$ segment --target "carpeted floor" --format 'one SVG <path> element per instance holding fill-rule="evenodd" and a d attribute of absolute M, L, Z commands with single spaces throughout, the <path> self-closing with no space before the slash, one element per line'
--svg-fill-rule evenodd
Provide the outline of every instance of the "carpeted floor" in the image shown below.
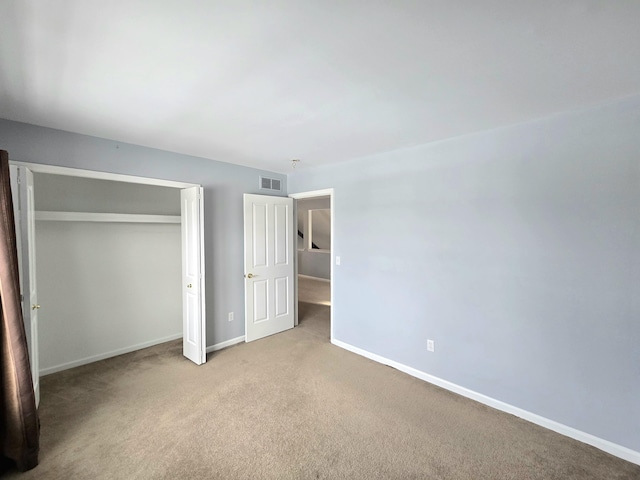
<path fill-rule="evenodd" d="M 298 278 L 298 298 L 301 303 L 308 303 L 331 306 L 330 289 L 330 282 L 310 277 L 299 275 Z"/>
<path fill-rule="evenodd" d="M 527 479 L 564 480 L 615 479 L 640 480 L 640 467 L 512 416 L 491 409 L 329 344 L 328 306 L 302 304 L 305 313 L 298 328 L 257 341 L 238 345 L 212 354 L 205 365 L 198 367 L 181 356 L 181 342 L 173 342 L 44 377 L 42 383 L 41 424 L 41 465 L 26 474 L 8 473 L 7 478 L 60 480 L 77 479 Z"/>

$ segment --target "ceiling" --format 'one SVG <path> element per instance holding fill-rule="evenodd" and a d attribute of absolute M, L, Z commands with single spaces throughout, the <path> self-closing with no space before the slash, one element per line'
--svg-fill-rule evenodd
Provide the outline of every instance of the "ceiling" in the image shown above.
<path fill-rule="evenodd" d="M 628 0 L 503 1 L 281 0 L 257 1 L 231 0 L 0 0 L 0 117 L 8 119 L 280 172 L 290 172 L 292 157 L 301 159 L 298 170 L 512 124 L 640 93 L 640 2 Z"/>

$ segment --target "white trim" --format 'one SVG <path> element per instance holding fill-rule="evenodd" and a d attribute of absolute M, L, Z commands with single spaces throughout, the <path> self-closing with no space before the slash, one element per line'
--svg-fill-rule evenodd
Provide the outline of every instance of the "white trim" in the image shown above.
<path fill-rule="evenodd" d="M 303 245 L 303 250 L 298 249 L 297 253 L 294 259 L 294 328 L 299 325 L 299 300 L 298 296 L 299 288 L 299 260 L 301 253 L 305 251 L 304 245 L 305 243 L 303 237 L 302 241 Z M 297 201 L 294 200 L 293 204 L 294 216 L 294 224 L 295 222 L 294 230 L 297 231 L 298 235 L 294 234 L 297 247 L 299 240 L 300 229 L 298 231 L 298 208 Z"/>
<path fill-rule="evenodd" d="M 488 406 L 513 415 L 558 433 L 595 447 L 615 456 L 636 464 L 640 465 L 640 452 L 622 446 L 541 416 L 495 399 L 419 370 L 332 338 L 331 343 L 337 346 L 382 364 L 387 365 L 412 376 Z"/>
<path fill-rule="evenodd" d="M 128 353 L 146 348 L 182 338 L 182 331 L 180 333 L 154 340 L 111 351 L 96 355 L 46 368 L 40 370 L 40 377 L 61 371 L 84 365 L 98 361 Z"/>
<path fill-rule="evenodd" d="M 331 233 L 330 250 L 331 254 L 330 277 L 330 300 L 331 304 L 330 313 L 330 340 L 334 343 L 334 313 L 335 309 L 334 294 L 334 287 L 335 249 L 334 241 L 335 237 L 335 223 L 334 188 L 328 188 L 319 190 L 288 194 L 288 196 L 297 200 L 301 199 L 317 197 L 329 196 L 330 200 L 331 220 Z M 298 325 L 298 315 L 297 304 L 298 294 L 297 275 L 295 280 L 296 296 L 295 325 Z M 298 273 L 298 257 L 296 254 L 295 259 L 295 273 Z"/>
<path fill-rule="evenodd" d="M 85 222 L 101 222 L 124 223 L 160 223 L 181 224 L 181 216 L 165 215 L 129 214 L 103 213 L 79 212 L 35 211 L 35 220 L 44 221 L 62 221 Z"/>
<path fill-rule="evenodd" d="M 330 248 L 332 253 L 330 255 L 330 300 L 331 304 L 330 313 L 330 338 L 332 342 L 334 339 L 334 312 L 335 308 L 334 295 L 334 280 L 335 256 L 334 258 L 335 250 L 334 246 L 335 230 L 335 226 L 334 221 L 335 217 L 334 200 L 334 191 L 332 187 L 330 191 L 331 226 L 331 237 Z"/>
<path fill-rule="evenodd" d="M 302 274 L 298 274 L 299 277 L 305 278 L 313 280 L 330 283 L 331 281 L 332 280 L 313 276 L 311 276 Z"/>
<path fill-rule="evenodd" d="M 207 358 L 206 343 L 206 301 L 205 278 L 205 249 L 204 226 L 205 217 L 204 212 L 204 188 L 198 184 L 199 194 L 199 231 L 200 237 L 199 241 L 200 253 L 200 264 L 199 268 L 200 272 L 201 320 L 201 344 L 200 349 L 202 357 L 201 360 L 202 364 L 206 363 Z"/>
<path fill-rule="evenodd" d="M 216 351 L 235 345 L 239 343 L 245 342 L 245 337 L 244 335 L 210 346 L 206 348 L 206 353 L 210 353 Z"/>
<path fill-rule="evenodd" d="M 29 168 L 32 172 L 88 178 L 123 182 L 177 188 L 183 189 L 199 185 L 198 184 L 142 177 L 98 171 L 80 169 L 43 164 L 15 161 L 9 163 Z"/>

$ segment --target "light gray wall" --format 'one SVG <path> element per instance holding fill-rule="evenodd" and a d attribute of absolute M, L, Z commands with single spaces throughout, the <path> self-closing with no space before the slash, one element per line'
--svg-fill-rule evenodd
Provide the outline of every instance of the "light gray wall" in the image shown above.
<path fill-rule="evenodd" d="M 262 194 L 258 187 L 260 174 L 280 179 L 286 193 L 286 177 L 279 174 L 202 158 L 187 156 L 159 150 L 4 120 L 0 120 L 0 146 L 8 151 L 11 160 L 53 165 L 201 184 L 204 188 L 204 206 L 205 212 L 204 227 L 207 321 L 207 345 L 212 345 L 244 335 L 243 225 L 242 194 L 247 193 Z M 226 319 L 229 311 L 235 312 L 235 319 L 232 323 Z"/>
<path fill-rule="evenodd" d="M 159 215 L 180 215 L 180 189 L 175 188 L 69 176 L 38 173 L 34 173 L 35 210 L 52 211 L 106 213 L 140 214 Z"/>
<path fill-rule="evenodd" d="M 497 130 L 297 173 L 289 175 L 289 193 L 334 187 L 334 254 L 341 256 L 341 265 L 334 268 L 334 334 L 339 340 L 620 445 L 640 452 L 640 173 L 640 95 L 600 107 Z M 426 339 L 435 339 L 435 353 L 427 352 Z"/>
<path fill-rule="evenodd" d="M 310 276 L 327 279 L 331 278 L 330 264 L 331 260 L 331 254 L 324 252 L 312 252 L 307 248 L 308 242 L 308 211 L 314 209 L 325 209 L 330 208 L 330 197 L 323 198 L 299 199 L 296 204 L 298 219 L 298 229 L 304 234 L 304 240 L 301 244 L 299 239 L 298 243 L 299 247 L 298 254 L 298 273 Z"/>

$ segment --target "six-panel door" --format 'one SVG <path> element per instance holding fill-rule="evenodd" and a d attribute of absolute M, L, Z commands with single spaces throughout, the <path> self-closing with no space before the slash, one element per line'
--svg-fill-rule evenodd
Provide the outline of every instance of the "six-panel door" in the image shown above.
<path fill-rule="evenodd" d="M 293 199 L 287 198 L 245 194 L 244 199 L 245 245 L 245 297 L 246 341 L 251 341 L 292 328 L 294 324 L 294 270 Z"/>

